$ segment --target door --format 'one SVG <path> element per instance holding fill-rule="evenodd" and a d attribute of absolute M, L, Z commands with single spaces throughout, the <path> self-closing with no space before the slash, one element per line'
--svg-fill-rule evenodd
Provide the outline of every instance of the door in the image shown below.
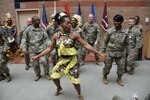
<path fill-rule="evenodd" d="M 25 26 L 26 26 L 26 19 L 28 18 L 32 18 L 34 16 L 39 16 L 39 10 L 34 10 L 30 9 L 32 10 L 20 10 L 16 11 L 17 19 L 17 28 L 18 34 L 20 30 Z"/>

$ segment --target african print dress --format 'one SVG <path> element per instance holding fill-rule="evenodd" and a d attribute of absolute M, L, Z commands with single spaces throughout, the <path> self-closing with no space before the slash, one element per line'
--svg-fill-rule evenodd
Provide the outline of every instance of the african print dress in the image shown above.
<path fill-rule="evenodd" d="M 61 31 L 59 34 L 58 32 L 59 36 L 57 40 L 57 46 L 58 50 L 59 60 L 52 70 L 51 78 L 52 77 L 54 79 L 58 79 L 62 77 L 64 75 L 65 75 L 70 79 L 73 84 L 78 84 L 80 83 L 79 74 L 79 69 L 77 65 L 77 52 L 75 48 L 74 47 L 74 41 L 68 37 L 70 36 L 66 34 L 63 34 Z"/>

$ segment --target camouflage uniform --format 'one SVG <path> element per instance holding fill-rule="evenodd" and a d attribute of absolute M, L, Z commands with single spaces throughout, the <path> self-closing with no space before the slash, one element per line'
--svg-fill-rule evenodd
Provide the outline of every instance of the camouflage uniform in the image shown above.
<path fill-rule="evenodd" d="M 135 25 L 135 28 L 138 28 L 140 30 L 140 34 L 141 38 L 140 37 L 141 41 L 141 45 L 142 44 L 140 48 L 138 49 L 137 60 L 142 60 L 142 55 L 143 49 L 142 51 L 143 47 L 143 41 L 144 43 L 143 33 L 143 29 L 141 25 Z"/>
<path fill-rule="evenodd" d="M 94 43 L 97 42 L 98 44 L 96 45 L 99 45 L 100 41 L 100 32 L 99 25 L 96 23 L 91 24 L 88 22 L 84 24 L 82 28 L 83 31 L 85 35 L 84 39 L 92 46 L 96 49 L 98 50 L 100 49 L 96 47 L 98 46 L 94 46 Z M 83 53 L 82 51 L 83 55 L 82 59 L 85 59 L 87 50 L 84 48 Z M 97 54 L 93 54 L 95 55 L 96 62 L 99 62 L 99 56 Z"/>
<path fill-rule="evenodd" d="M 84 48 L 80 45 L 80 42 L 79 44 L 76 40 L 75 43 L 75 47 L 78 52 L 78 61 L 79 65 L 82 59 L 82 52 Z M 77 26 L 78 27 L 76 27 L 73 29 L 71 30 L 78 34 L 80 34 L 80 35 L 83 39 L 85 36 L 82 31 L 82 29 Z"/>
<path fill-rule="evenodd" d="M 47 33 L 51 41 L 53 35 L 57 32 L 61 31 L 62 30 L 60 26 L 59 25 L 56 29 L 54 26 L 54 24 L 50 24 L 46 29 L 46 33 Z M 53 63 L 53 65 L 54 67 L 57 62 L 58 60 L 57 48 L 56 48 L 52 51 L 51 55 L 51 59 Z"/>
<path fill-rule="evenodd" d="M 105 65 L 103 69 L 103 75 L 106 76 L 110 73 L 110 70 L 112 66 L 113 61 L 114 59 L 117 65 L 117 73 L 120 78 L 122 76 L 124 72 L 125 62 L 125 58 L 126 46 L 127 38 L 127 34 L 126 34 L 124 29 L 118 30 L 115 29 L 115 27 L 113 27 L 109 29 L 106 33 L 104 39 L 104 44 L 102 46 L 102 52 L 107 52 L 105 53 L 109 55 L 108 56 L 105 60 L 105 62 L 104 60 Z"/>
<path fill-rule="evenodd" d="M 133 69 L 135 68 L 135 57 L 137 57 L 137 53 L 139 48 L 142 46 L 142 41 L 141 43 L 142 38 L 141 40 L 141 34 L 139 29 L 135 27 L 134 27 L 131 29 L 127 28 L 126 31 L 128 35 L 128 39 L 127 37 L 128 41 L 127 46 L 127 66 L 128 66 Z"/>
<path fill-rule="evenodd" d="M 21 49 L 22 47 L 21 48 L 21 43 L 23 36 L 23 32 L 30 26 L 24 26 L 26 27 L 22 27 L 24 28 L 20 31 L 18 40 L 18 44 Z M 27 54 L 25 54 L 25 62 L 28 67 L 30 63 L 30 60 L 29 53 Z M 28 50 L 27 49 L 27 51 L 28 51 Z"/>
<path fill-rule="evenodd" d="M 30 58 L 34 56 L 39 54 L 49 46 L 50 42 L 50 41 L 47 34 L 41 27 L 35 28 L 31 25 L 28 29 L 25 30 L 22 41 L 21 46 L 23 49 L 23 51 L 28 51 L 29 49 L 30 57 Z M 48 56 L 44 56 L 42 57 L 38 59 L 40 60 L 36 60 L 32 62 L 31 63 L 34 69 L 36 76 L 40 77 L 41 70 L 40 69 L 40 63 L 42 63 L 43 64 L 45 76 L 48 75 L 49 75 L 49 69 Z"/>
<path fill-rule="evenodd" d="M 8 60 L 5 54 L 3 53 L 6 52 L 9 48 L 9 46 L 3 38 L 5 37 L 3 37 L 5 33 L 5 32 L 3 28 L 2 27 L 1 25 L 0 28 L 0 81 L 2 77 L 3 79 L 5 77 L 4 74 L 6 74 L 6 76 L 10 76 L 8 67 L 7 66 L 7 60 Z M 10 80 L 9 79 L 9 81 L 10 81 Z"/>

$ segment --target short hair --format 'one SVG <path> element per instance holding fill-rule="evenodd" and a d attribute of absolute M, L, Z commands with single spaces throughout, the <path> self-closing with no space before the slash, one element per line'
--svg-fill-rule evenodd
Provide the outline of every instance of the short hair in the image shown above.
<path fill-rule="evenodd" d="M 123 22 L 124 20 L 123 16 L 120 14 L 118 14 L 114 16 L 113 21 L 119 22 Z"/>
<path fill-rule="evenodd" d="M 36 19 L 40 19 L 39 18 L 38 16 L 33 16 L 31 20 L 32 20 L 32 23 L 35 22 Z"/>
<path fill-rule="evenodd" d="M 135 17 L 129 17 L 129 19 L 131 19 L 135 20 Z"/>
<path fill-rule="evenodd" d="M 138 24 L 140 20 L 140 17 L 139 16 L 135 16 L 136 25 L 137 24 Z"/>
<path fill-rule="evenodd" d="M 94 16 L 91 12 L 89 15 L 90 18 L 90 16 L 94 17 Z"/>
<path fill-rule="evenodd" d="M 58 25 L 59 23 L 59 25 L 65 21 L 65 17 L 66 18 L 69 16 L 64 12 L 60 12 L 56 14 L 54 18 L 57 23 Z"/>
<path fill-rule="evenodd" d="M 129 20 L 134 20 L 135 23 L 136 21 L 135 17 L 130 17 Z"/>

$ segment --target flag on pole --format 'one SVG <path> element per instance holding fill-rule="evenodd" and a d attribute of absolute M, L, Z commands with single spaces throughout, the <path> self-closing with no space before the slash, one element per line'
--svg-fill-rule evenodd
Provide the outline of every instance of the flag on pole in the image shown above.
<path fill-rule="evenodd" d="M 108 28 L 108 21 L 107 10 L 107 6 L 105 1 L 105 4 L 103 12 L 102 23 L 101 24 L 102 28 L 106 31 Z"/>
<path fill-rule="evenodd" d="M 65 6 L 65 10 L 68 16 L 69 18 L 70 16 L 69 5 L 68 1 L 66 1 Z"/>
<path fill-rule="evenodd" d="M 78 2 L 78 15 L 82 16 L 81 15 L 81 13 L 80 2 Z"/>
<path fill-rule="evenodd" d="M 43 3 L 43 7 L 42 18 L 41 24 L 44 29 L 46 29 L 46 28 L 48 24 L 47 18 L 46 11 L 44 4 Z"/>
<path fill-rule="evenodd" d="M 91 12 L 94 16 L 94 22 L 96 22 L 96 18 L 95 11 L 94 3 L 92 3 Z"/>

